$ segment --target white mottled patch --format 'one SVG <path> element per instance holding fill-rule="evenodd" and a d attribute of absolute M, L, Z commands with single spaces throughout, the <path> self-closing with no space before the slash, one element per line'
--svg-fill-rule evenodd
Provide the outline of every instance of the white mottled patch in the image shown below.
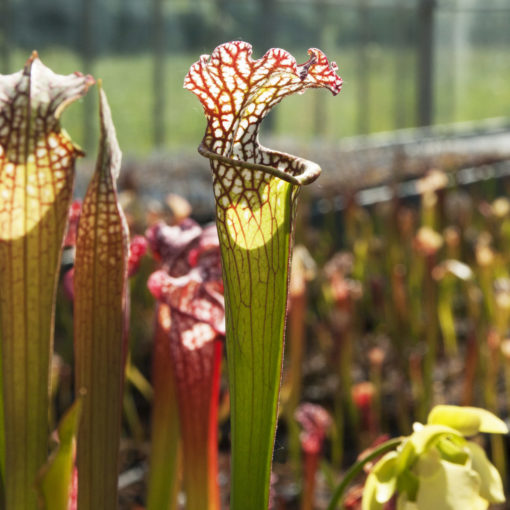
<path fill-rule="evenodd" d="M 226 178 L 230 180 L 232 180 L 233 179 L 235 174 L 234 170 L 230 167 L 227 170 Z"/>
<path fill-rule="evenodd" d="M 239 59 L 238 62 L 238 67 L 242 75 L 243 74 L 248 75 L 251 73 L 251 69 L 249 65 L 247 60 L 243 59 Z"/>
<path fill-rule="evenodd" d="M 244 94 L 241 90 L 237 89 L 232 93 L 232 95 L 236 104 L 238 105 L 242 102 L 244 98 Z"/>
<path fill-rule="evenodd" d="M 268 106 L 263 103 L 257 103 L 255 106 L 253 113 L 259 117 L 261 117 L 263 112 L 266 110 L 267 107 Z"/>
<path fill-rule="evenodd" d="M 232 125 L 234 118 L 235 117 L 231 114 L 227 114 L 229 115 L 224 115 L 222 119 L 222 124 L 225 131 L 229 131 Z"/>
<path fill-rule="evenodd" d="M 66 148 L 62 146 L 59 146 L 55 148 L 55 152 L 59 157 L 63 157 L 67 155 L 68 154 Z"/>
<path fill-rule="evenodd" d="M 208 85 L 208 89 L 211 94 L 215 97 L 218 97 L 220 94 L 220 89 L 211 81 Z"/>
<path fill-rule="evenodd" d="M 274 93 L 274 89 L 268 89 L 270 90 L 266 90 L 259 95 L 257 99 L 257 102 L 267 103 L 273 97 Z"/>
<path fill-rule="evenodd" d="M 221 54 L 221 56 L 223 63 L 228 65 L 233 63 L 231 62 L 233 62 L 231 54 L 227 51 L 222 51 Z"/>
<path fill-rule="evenodd" d="M 15 170 L 15 165 L 12 163 L 7 163 L 4 168 L 5 168 L 5 174 L 8 176 L 14 176 Z"/>

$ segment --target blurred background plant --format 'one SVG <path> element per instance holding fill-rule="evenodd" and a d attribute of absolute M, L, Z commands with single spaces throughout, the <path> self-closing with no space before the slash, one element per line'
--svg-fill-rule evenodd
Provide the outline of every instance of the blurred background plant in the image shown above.
<path fill-rule="evenodd" d="M 121 200 L 133 236 L 162 221 L 175 226 L 190 215 L 202 224 L 214 218 L 208 163 L 193 152 L 204 131 L 203 113 L 192 96 L 181 89 L 184 75 L 200 53 L 210 52 L 217 43 L 240 37 L 253 42 L 256 58 L 272 46 L 286 47 L 302 62 L 308 47 L 320 47 L 338 63 L 345 82 L 341 100 L 326 103 L 326 94 L 308 94 L 282 103 L 261 127 L 266 144 L 318 161 L 325 171 L 314 187 L 302 194 L 295 241 L 307 247 L 305 274 L 291 302 L 284 382 L 282 414 L 277 436 L 271 498 L 275 510 L 300 508 L 302 469 L 294 411 L 301 402 L 313 402 L 328 410 L 334 422 L 324 438 L 313 497 L 303 489 L 317 509 L 325 508 L 342 472 L 383 433 L 408 434 L 415 419 L 424 422 L 434 403 L 455 403 L 484 407 L 506 420 L 510 412 L 510 203 L 508 199 L 510 168 L 510 61 L 508 57 L 510 9 L 508 1 L 350 0 L 290 0 L 246 2 L 219 0 L 120 2 L 6 0 L 2 1 L 0 66 L 5 74 L 21 67 L 30 49 L 37 47 L 46 64 L 63 74 L 79 69 L 104 79 L 124 158 L 119 183 Z M 131 314 L 121 447 L 120 508 L 138 508 L 146 503 L 154 385 L 166 388 L 170 374 L 153 366 L 154 301 L 145 283 L 157 266 L 148 255 L 130 278 Z M 72 313 L 65 276 L 58 291 L 51 421 L 55 425 L 73 402 Z M 94 93 L 65 113 L 63 124 L 92 157 L 95 153 Z M 218 481 L 224 507 L 228 492 L 229 404 L 225 373 L 221 376 L 218 418 Z M 485 446 L 508 491 L 508 437 L 492 436 Z M 91 158 L 78 162 L 76 195 L 82 197 L 93 166 Z M 425 126 L 425 130 L 373 133 Z M 64 256 L 62 274 L 73 263 Z M 459 127 L 438 124 L 472 121 Z M 176 504 L 185 507 L 182 493 Z M 179 472 L 180 453 L 174 455 Z"/>
<path fill-rule="evenodd" d="M 349 78 L 343 92 L 345 100 L 326 106 L 324 93 L 291 100 L 280 106 L 265 127 L 277 134 L 290 134 L 303 140 L 325 139 L 333 141 L 341 137 L 437 123 L 447 123 L 505 116 L 510 105 L 508 46 L 509 42 L 510 9 L 507 0 L 492 0 L 482 3 L 472 0 L 296 0 L 153 0 L 149 2 L 106 0 L 100 3 L 93 0 L 4 0 L 1 5 L 1 32 L 0 69 L 5 73 L 21 67 L 28 51 L 37 48 L 46 64 L 64 74 L 78 69 L 103 78 L 106 86 L 119 91 L 111 99 L 111 108 L 118 127 L 119 142 L 127 156 L 144 156 L 155 150 L 194 147 L 194 140 L 202 138 L 204 124 L 201 111 L 189 95 L 182 94 L 182 78 L 198 54 L 207 52 L 223 41 L 240 38 L 253 43 L 255 56 L 260 56 L 271 47 L 283 47 L 304 61 L 307 47 L 318 47 L 341 63 L 340 74 Z M 89 107 L 91 99 L 66 114 L 65 122 L 73 138 L 88 150 L 93 147 L 95 124 Z"/>
<path fill-rule="evenodd" d="M 344 470 L 384 432 L 394 436 L 410 432 L 413 421 L 424 421 L 433 404 L 454 403 L 484 407 L 506 420 L 509 414 L 508 366 L 508 326 L 505 283 L 509 276 L 504 228 L 510 209 L 503 218 L 495 213 L 505 199 L 497 192 L 508 185 L 504 179 L 492 191 L 488 182 L 443 190 L 442 207 L 436 210 L 436 231 L 420 225 L 424 212 L 423 195 L 363 207 L 351 201 L 349 213 L 329 212 L 335 215 L 335 232 L 347 232 L 351 213 L 371 226 L 365 238 L 355 236 L 335 244 L 323 241 L 333 235 L 327 214 L 314 224 L 302 217 L 298 240 L 307 243 L 310 258 L 318 262 L 302 283 L 306 286 L 307 305 L 299 325 L 289 321 L 289 328 L 303 328 L 303 341 L 289 335 L 284 373 L 283 406 L 276 442 L 272 497 L 277 509 L 299 508 L 302 476 L 309 472 L 291 446 L 298 422 L 288 413 L 293 398 L 299 403 L 312 402 L 329 410 L 333 418 L 331 428 L 323 433 L 324 442 L 314 461 L 318 466 L 313 508 L 326 508 L 329 496 Z M 135 384 L 125 387 L 134 402 L 141 434 L 135 435 L 125 414 L 122 470 L 134 476 L 120 493 L 127 509 L 136 501 L 145 502 L 146 464 L 149 460 L 150 400 Z M 146 283 L 149 273 L 157 267 L 149 257 L 143 257 L 138 272 L 131 277 L 132 307 L 130 338 L 131 364 L 139 369 L 144 379 L 151 380 L 153 302 L 147 294 Z M 224 502 L 228 491 L 228 397 L 224 373 L 220 389 L 218 479 Z M 67 310 L 57 304 L 57 352 L 61 352 L 59 365 L 60 382 L 54 398 L 57 415 L 70 395 L 65 383 L 70 361 L 59 347 L 66 343 Z M 145 209 L 135 194 L 125 212 L 134 231 L 137 225 L 150 224 L 156 217 L 171 223 L 182 221 L 172 199 L 158 204 L 157 212 L 136 219 L 133 212 Z M 484 446 L 507 487 L 508 438 L 494 434 Z M 301 380 L 299 397 L 289 396 L 288 380 Z M 469 223 L 459 220 L 460 211 L 453 206 L 465 199 Z M 303 485 L 309 506 L 309 483 Z M 301 359 L 299 372 L 291 356 Z M 355 247 L 361 242 L 367 243 L 366 251 Z M 296 265 L 303 248 L 297 247 Z M 396 226 L 392 218 L 400 218 Z"/>

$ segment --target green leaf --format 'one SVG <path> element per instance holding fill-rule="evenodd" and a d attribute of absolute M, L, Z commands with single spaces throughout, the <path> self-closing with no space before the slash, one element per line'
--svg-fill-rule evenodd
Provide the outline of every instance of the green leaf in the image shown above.
<path fill-rule="evenodd" d="M 406 470 L 398 476 L 397 485 L 397 492 L 400 494 L 405 494 L 406 498 L 409 502 L 415 502 L 419 486 L 419 480 L 417 476 L 413 474 L 410 470 Z"/>
<path fill-rule="evenodd" d="M 385 455 L 376 465 L 373 469 L 373 472 L 376 478 L 377 483 L 376 490 L 376 500 L 380 503 L 385 503 L 390 500 L 396 489 L 397 481 L 397 473 L 396 469 L 397 453 L 393 451 Z"/>
<path fill-rule="evenodd" d="M 441 458 L 439 452 L 436 448 L 434 448 L 424 452 L 419 458 L 416 462 L 414 472 L 418 477 L 423 478 L 434 476 L 440 468 L 440 462 Z"/>
<path fill-rule="evenodd" d="M 283 50 L 271 49 L 260 60 L 251 60 L 251 45 L 238 41 L 218 46 L 210 57 L 205 55 L 192 66 L 185 80 L 185 87 L 195 93 L 202 102 L 209 123 L 199 152 L 210 159 L 212 172 L 225 285 L 228 366 L 231 402 L 232 473 L 231 510 L 260 510 L 267 507 L 281 372 L 287 298 L 288 273 L 294 214 L 299 187 L 318 178 L 320 167 L 299 158 L 260 147 L 257 131 L 263 118 L 284 96 L 313 87 L 327 87 L 335 94 L 340 91 L 342 81 L 335 73 L 336 69 L 319 50 L 310 50 L 310 60 L 299 67 L 293 57 Z"/>
<path fill-rule="evenodd" d="M 416 500 L 417 506 L 419 510 L 485 510 L 488 505 L 486 500 L 480 497 L 479 493 L 480 487 L 480 478 L 478 474 L 466 466 L 464 466 L 437 459 L 437 468 L 432 476 L 420 477 L 419 487 Z M 417 470 L 420 471 L 421 458 L 418 462 Z"/>
<path fill-rule="evenodd" d="M 351 466 L 333 492 L 330 502 L 328 505 L 327 510 L 333 510 L 339 507 L 342 501 L 343 496 L 346 489 L 349 485 L 362 471 L 364 466 L 369 462 L 373 461 L 401 444 L 403 438 L 395 438 L 387 441 L 382 444 L 377 446 L 370 450 L 358 460 L 355 464 Z"/>
<path fill-rule="evenodd" d="M 469 457 L 468 453 L 465 449 L 465 444 L 462 445 L 454 443 L 447 438 L 441 438 L 437 443 L 436 447 L 440 453 L 442 459 L 446 460 L 453 463 L 460 464 L 465 464 Z"/>
<path fill-rule="evenodd" d="M 117 142 L 105 94 L 99 86 L 100 101 L 101 135 L 96 169 L 84 198 L 77 234 L 74 282 L 75 298 L 74 319 L 76 388 L 85 388 L 87 392 L 83 408 L 83 421 L 78 440 L 79 510 L 93 510 L 101 508 L 117 508 L 117 483 L 119 456 L 120 420 L 125 358 L 128 249 L 128 233 L 124 216 L 117 198 L 116 181 L 120 167 L 121 154 Z"/>
<path fill-rule="evenodd" d="M 362 510 L 383 510 L 384 503 L 377 501 L 377 491 L 378 483 L 375 475 L 372 471 L 366 479 L 363 491 L 362 504 Z"/>
<path fill-rule="evenodd" d="M 415 426 L 415 430 L 412 435 L 407 438 L 402 445 L 397 464 L 397 471 L 401 473 L 412 466 L 416 459 L 435 444 L 441 437 L 448 436 L 460 436 L 458 431 L 442 425 L 422 425 L 418 423 Z"/>
<path fill-rule="evenodd" d="M 144 397 L 148 402 L 152 402 L 154 392 L 152 387 L 145 377 L 135 365 L 131 362 L 130 357 L 128 357 L 126 369 L 126 378 Z"/>
<path fill-rule="evenodd" d="M 415 445 L 407 438 L 406 438 L 399 449 L 399 454 L 397 464 L 397 471 L 399 474 L 403 472 L 411 466 L 417 457 Z"/>
<path fill-rule="evenodd" d="M 433 408 L 428 417 L 427 424 L 441 424 L 452 428 L 458 431 L 464 436 L 471 436 L 480 432 L 491 433 L 499 433 L 504 434 L 508 433 L 508 427 L 504 422 L 492 413 L 484 409 L 473 407 L 462 407 L 450 405 L 438 405 Z"/>
<path fill-rule="evenodd" d="M 75 159 L 82 154 L 60 127 L 59 116 L 66 105 L 84 95 L 93 81 L 91 77 L 77 73 L 67 76 L 56 75 L 41 63 L 35 52 L 20 72 L 0 77 L 0 261 L 0 297 L 5 437 L 5 486 L 7 510 L 33 510 L 36 506 L 35 477 L 47 458 L 48 438 L 48 396 L 50 357 L 52 350 L 55 293 L 63 241 L 73 187 Z"/>
<path fill-rule="evenodd" d="M 416 455 L 419 456 L 432 446 L 443 436 L 458 436 L 460 435 L 458 431 L 447 426 L 439 425 L 427 425 L 420 429 L 415 431 L 409 438 L 409 442 L 413 444 Z"/>
<path fill-rule="evenodd" d="M 480 496 L 492 503 L 501 503 L 505 501 L 505 497 L 503 485 L 500 474 L 496 468 L 488 459 L 484 450 L 476 443 L 470 441 L 465 444 L 471 454 L 471 466 L 473 470 L 477 472 L 481 479 Z"/>
<path fill-rule="evenodd" d="M 50 457 L 48 461 L 39 474 L 37 482 L 37 487 L 39 492 L 41 509 L 46 510 L 68 510 L 76 449 L 76 438 L 82 410 L 82 397 L 79 397 L 61 420 L 57 430 L 59 443 L 55 450 Z"/>
<path fill-rule="evenodd" d="M 404 494 L 403 494 L 398 497 L 397 502 L 397 510 L 419 510 L 417 505 L 416 502 L 407 500 Z"/>

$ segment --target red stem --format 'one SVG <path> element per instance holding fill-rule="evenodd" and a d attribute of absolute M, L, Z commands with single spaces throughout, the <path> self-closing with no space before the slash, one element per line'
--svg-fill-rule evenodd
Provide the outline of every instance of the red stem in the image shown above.
<path fill-rule="evenodd" d="M 210 500 L 217 502 L 217 507 L 219 510 L 219 489 L 217 481 L 218 477 L 218 411 L 220 384 L 222 354 L 223 350 L 223 342 L 217 337 L 214 343 L 214 356 L 212 380 L 211 391 L 211 402 L 209 414 L 209 488 Z"/>
<path fill-rule="evenodd" d="M 301 510 L 314 510 L 315 483 L 317 470 L 319 461 L 319 454 L 316 453 L 304 452 L 304 483 L 302 501 Z"/>
<path fill-rule="evenodd" d="M 202 341 L 199 333 L 191 339 L 185 337 L 193 327 L 202 324 L 194 319 L 174 309 L 172 313 L 172 324 L 170 334 L 170 352 L 173 359 L 182 438 L 184 463 L 184 485 L 187 499 L 186 510 L 219 510 L 219 491 L 217 485 L 217 421 L 222 343 L 218 338 Z"/>

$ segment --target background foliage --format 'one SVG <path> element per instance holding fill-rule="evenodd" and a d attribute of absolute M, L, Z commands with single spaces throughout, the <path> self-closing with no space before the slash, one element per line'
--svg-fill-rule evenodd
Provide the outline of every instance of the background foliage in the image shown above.
<path fill-rule="evenodd" d="M 276 110 L 265 129 L 302 138 L 319 137 L 333 141 L 345 136 L 415 126 L 420 123 L 417 113 L 423 86 L 430 86 L 433 95 L 432 116 L 434 123 L 474 120 L 491 117 L 507 116 L 510 108 L 510 61 L 506 56 L 509 41 L 510 8 L 506 0 L 492 0 L 482 3 L 466 0 L 436 2 L 433 15 L 432 72 L 424 79 L 418 76 L 420 35 L 423 25 L 422 8 L 430 0 L 269 0 L 247 1 L 219 0 L 154 0 L 147 2 L 128 0 L 37 0 L 4 0 L 0 6 L 2 37 L 0 61 L 3 72 L 12 72 L 24 63 L 28 52 L 37 47 L 44 62 L 64 73 L 79 69 L 103 78 L 107 92 L 115 90 L 111 102 L 121 145 L 126 154 L 143 155 L 157 149 L 174 149 L 195 144 L 202 134 L 204 126 L 200 109 L 182 88 L 183 76 L 198 54 L 211 52 L 216 45 L 229 39 L 242 39 L 252 42 L 256 58 L 273 46 L 287 48 L 301 61 L 306 60 L 307 47 L 320 47 L 338 63 L 345 82 L 342 101 L 324 107 L 323 94 L 294 98 Z M 92 99 L 86 99 L 85 122 L 80 108 L 75 108 L 66 124 L 74 138 L 88 149 L 93 148 L 95 126 L 90 117 Z"/>

